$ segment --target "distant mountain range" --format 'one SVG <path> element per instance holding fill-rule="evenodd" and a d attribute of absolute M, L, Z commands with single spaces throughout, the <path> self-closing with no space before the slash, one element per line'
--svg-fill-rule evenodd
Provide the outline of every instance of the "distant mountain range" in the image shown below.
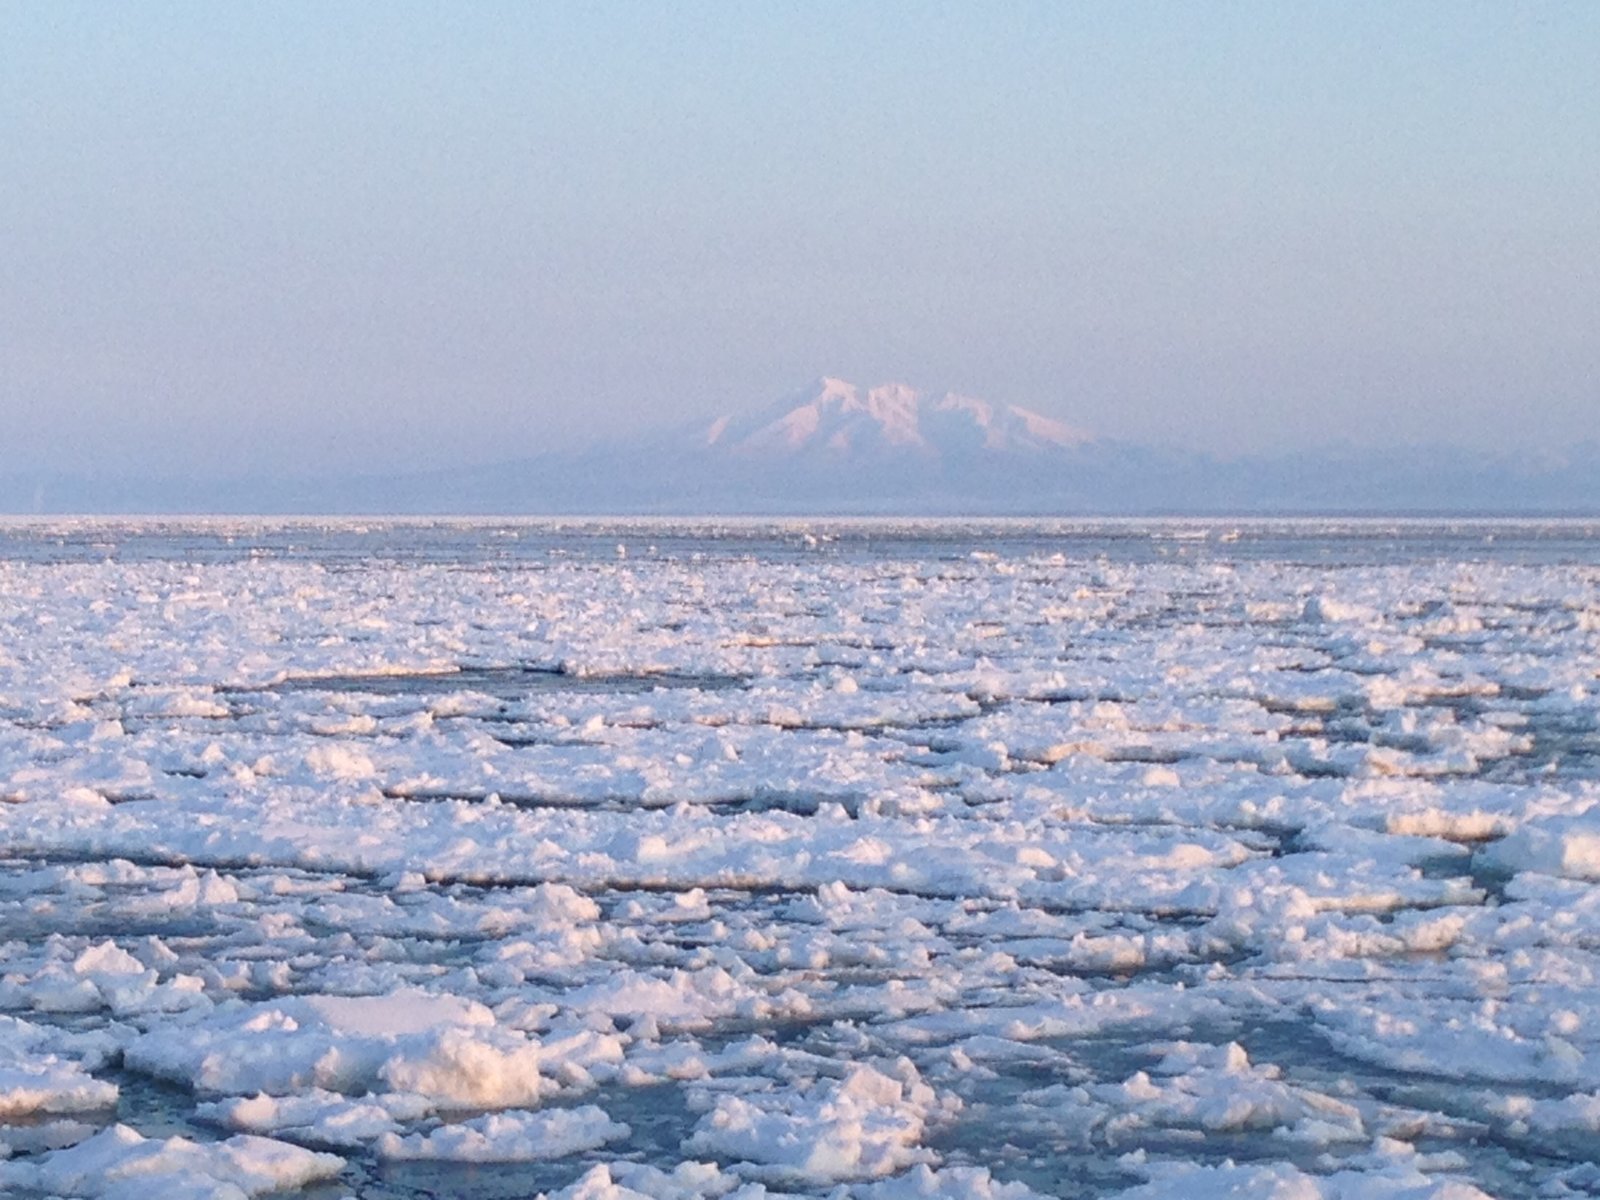
<path fill-rule="evenodd" d="M 867 389 L 826 376 L 775 403 L 689 427 L 482 468 L 368 477 L 243 478 L 227 482 L 133 477 L 0 476 L 0 512 L 615 514 L 739 514 L 1050 515 L 1347 513 L 1600 514 L 1600 445 L 1590 442 L 1556 456 L 1534 457 L 1429 447 L 1400 447 L 1379 451 L 1336 449 L 1228 459 L 1105 439 L 1028 409 L 956 395 L 929 396 L 897 382 Z"/>

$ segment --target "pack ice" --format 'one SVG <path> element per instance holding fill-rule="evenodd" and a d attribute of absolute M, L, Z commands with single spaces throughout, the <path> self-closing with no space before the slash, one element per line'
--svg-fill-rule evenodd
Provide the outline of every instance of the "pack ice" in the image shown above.
<path fill-rule="evenodd" d="M 0 525 L 0 1192 L 10 1196 L 733 1198 L 1326 1197 L 1600 1197 L 1600 525 L 1579 523 L 83 521 Z"/>

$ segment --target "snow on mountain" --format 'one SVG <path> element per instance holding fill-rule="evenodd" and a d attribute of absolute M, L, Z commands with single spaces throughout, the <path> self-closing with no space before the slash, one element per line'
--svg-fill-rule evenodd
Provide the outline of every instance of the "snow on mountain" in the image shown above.
<path fill-rule="evenodd" d="M 745 458 L 812 456 L 846 459 L 885 454 L 943 458 L 971 456 L 980 452 L 1038 454 L 1092 443 L 1093 435 L 1014 404 L 997 407 L 983 400 L 951 393 L 936 398 L 899 382 L 866 389 L 835 377 L 823 377 L 812 385 L 752 414 L 721 417 L 703 433 L 703 446 Z"/>
<path fill-rule="evenodd" d="M 141 476 L 0 475 L 0 512 L 625 513 L 751 514 L 1028 515 L 1334 513 L 1600 513 L 1600 443 L 1569 447 L 1560 455 L 1544 457 L 1436 446 L 1311 448 L 1222 459 L 1189 450 L 1100 438 L 1034 411 L 953 394 L 930 395 L 898 382 L 867 389 L 827 376 L 777 402 L 694 426 L 618 436 L 583 450 L 548 450 L 536 456 L 480 467 L 355 477 L 157 478 Z"/>

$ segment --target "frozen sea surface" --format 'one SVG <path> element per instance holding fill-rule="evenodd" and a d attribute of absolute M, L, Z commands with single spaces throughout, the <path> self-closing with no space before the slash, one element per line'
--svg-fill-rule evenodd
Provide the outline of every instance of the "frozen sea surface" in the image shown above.
<path fill-rule="evenodd" d="M 0 1186 L 6 1196 L 605 1197 L 924 1197 L 1571 1197 L 1600 1195 L 1600 525 L 1580 522 L 16 521 L 0 524 Z"/>

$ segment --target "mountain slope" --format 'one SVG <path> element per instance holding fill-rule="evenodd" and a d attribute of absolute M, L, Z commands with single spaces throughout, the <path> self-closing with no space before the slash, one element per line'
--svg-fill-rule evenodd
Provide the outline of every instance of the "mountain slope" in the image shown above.
<path fill-rule="evenodd" d="M 1093 440 L 1090 434 L 1018 406 L 995 407 L 984 401 L 951 393 L 935 399 L 899 382 L 865 389 L 836 378 L 826 377 L 754 414 L 725 416 L 712 423 L 703 436 L 705 449 L 743 456 L 795 454 L 842 458 L 910 452 L 925 457 L 968 456 L 980 450 L 996 453 L 1040 453 L 1084 444 Z"/>
<path fill-rule="evenodd" d="M 196 478 L 0 476 L 0 512 L 612 514 L 1117 515 L 1158 514 L 1600 514 L 1600 444 L 1570 447 L 1559 456 L 1518 456 L 1435 447 L 1311 450 L 1227 460 L 1103 439 L 1036 412 L 952 394 L 929 396 L 900 383 L 865 389 L 827 376 L 766 406 L 689 427 L 622 439 L 582 452 L 553 452 L 490 467 L 356 478 L 303 476 L 207 481 Z"/>

